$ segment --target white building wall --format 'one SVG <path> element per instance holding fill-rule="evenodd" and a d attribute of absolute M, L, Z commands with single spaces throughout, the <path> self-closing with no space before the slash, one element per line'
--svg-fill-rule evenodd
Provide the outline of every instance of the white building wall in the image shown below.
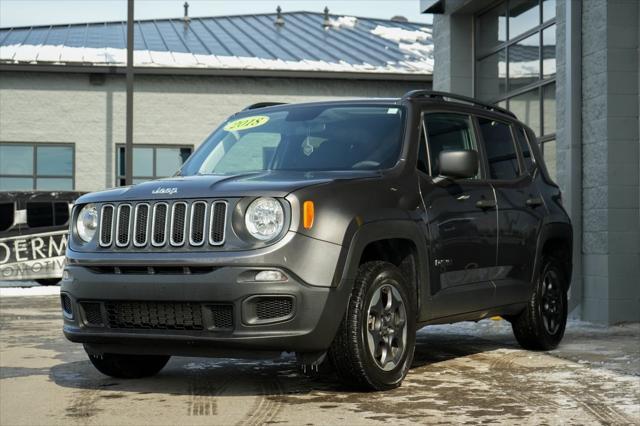
<path fill-rule="evenodd" d="M 79 191 L 94 191 L 113 186 L 115 182 L 115 145 L 125 143 L 125 81 L 123 76 L 108 75 L 102 82 L 100 78 L 92 79 L 86 74 L 52 73 L 25 73 L 3 72 L 0 76 L 0 142 L 51 142 L 75 144 L 75 189 Z M 294 102 L 354 97 L 397 97 L 412 89 L 430 89 L 431 82 L 374 81 L 312 79 L 138 75 L 135 81 L 134 110 L 134 144 L 172 144 L 197 146 L 222 120 L 252 103 L 268 101 Z"/>

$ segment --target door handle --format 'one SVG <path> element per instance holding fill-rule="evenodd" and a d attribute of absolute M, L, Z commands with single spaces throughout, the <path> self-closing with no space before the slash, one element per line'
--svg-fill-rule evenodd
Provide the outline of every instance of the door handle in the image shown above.
<path fill-rule="evenodd" d="M 543 204 L 543 201 L 541 197 L 533 197 L 535 198 L 530 198 L 526 200 L 526 205 L 533 208 L 537 207 Z"/>
<path fill-rule="evenodd" d="M 476 207 L 479 208 L 483 210 L 494 208 L 496 207 L 496 203 L 494 200 L 482 199 L 476 202 Z"/>

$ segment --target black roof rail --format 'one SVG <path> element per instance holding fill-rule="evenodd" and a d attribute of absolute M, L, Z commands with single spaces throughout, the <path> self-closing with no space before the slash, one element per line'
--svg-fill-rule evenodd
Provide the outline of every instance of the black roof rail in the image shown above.
<path fill-rule="evenodd" d="M 283 105 L 287 103 L 281 102 L 260 102 L 258 103 L 252 104 L 244 108 L 243 111 L 251 110 L 266 107 L 272 106 Z"/>
<path fill-rule="evenodd" d="M 446 92 L 433 91 L 427 90 L 412 90 L 403 95 L 402 99 L 416 98 L 420 97 L 438 99 L 442 100 L 449 99 L 456 100 L 486 109 L 505 114 L 515 118 L 517 118 L 514 113 L 504 108 L 494 105 L 482 102 L 470 97 Z"/>

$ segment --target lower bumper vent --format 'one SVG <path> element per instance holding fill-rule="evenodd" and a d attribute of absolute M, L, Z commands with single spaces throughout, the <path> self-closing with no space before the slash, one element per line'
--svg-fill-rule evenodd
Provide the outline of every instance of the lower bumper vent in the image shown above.
<path fill-rule="evenodd" d="M 63 312 L 67 317 L 72 318 L 73 316 L 73 312 L 71 300 L 69 296 L 65 294 L 61 294 L 61 304 L 63 311 Z"/>
<path fill-rule="evenodd" d="M 277 298 L 265 298 L 261 299 L 256 302 L 256 317 L 261 320 L 279 318 L 289 316 L 293 309 L 293 302 L 291 298 Z"/>
<path fill-rule="evenodd" d="M 210 311 L 212 316 L 213 327 L 216 329 L 229 329 L 233 328 L 233 306 L 221 304 L 222 305 L 211 305 L 207 307 Z"/>
<path fill-rule="evenodd" d="M 249 298 L 243 302 L 243 321 L 247 324 L 264 324 L 278 322 L 287 320 L 293 317 L 295 306 L 295 300 L 293 296 L 254 296 Z"/>
<path fill-rule="evenodd" d="M 81 305 L 83 310 L 86 323 L 91 326 L 101 326 L 104 324 L 103 319 L 101 308 L 101 304 L 96 302 L 82 302 Z"/>

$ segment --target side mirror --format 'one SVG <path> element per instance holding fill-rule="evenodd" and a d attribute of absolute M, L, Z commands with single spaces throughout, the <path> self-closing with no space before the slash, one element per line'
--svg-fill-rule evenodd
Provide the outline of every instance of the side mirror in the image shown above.
<path fill-rule="evenodd" d="M 439 163 L 440 175 L 448 178 L 457 179 L 462 179 L 474 177 L 478 171 L 478 155 L 476 151 L 468 150 L 458 150 L 456 151 L 442 151 L 439 155 Z"/>

